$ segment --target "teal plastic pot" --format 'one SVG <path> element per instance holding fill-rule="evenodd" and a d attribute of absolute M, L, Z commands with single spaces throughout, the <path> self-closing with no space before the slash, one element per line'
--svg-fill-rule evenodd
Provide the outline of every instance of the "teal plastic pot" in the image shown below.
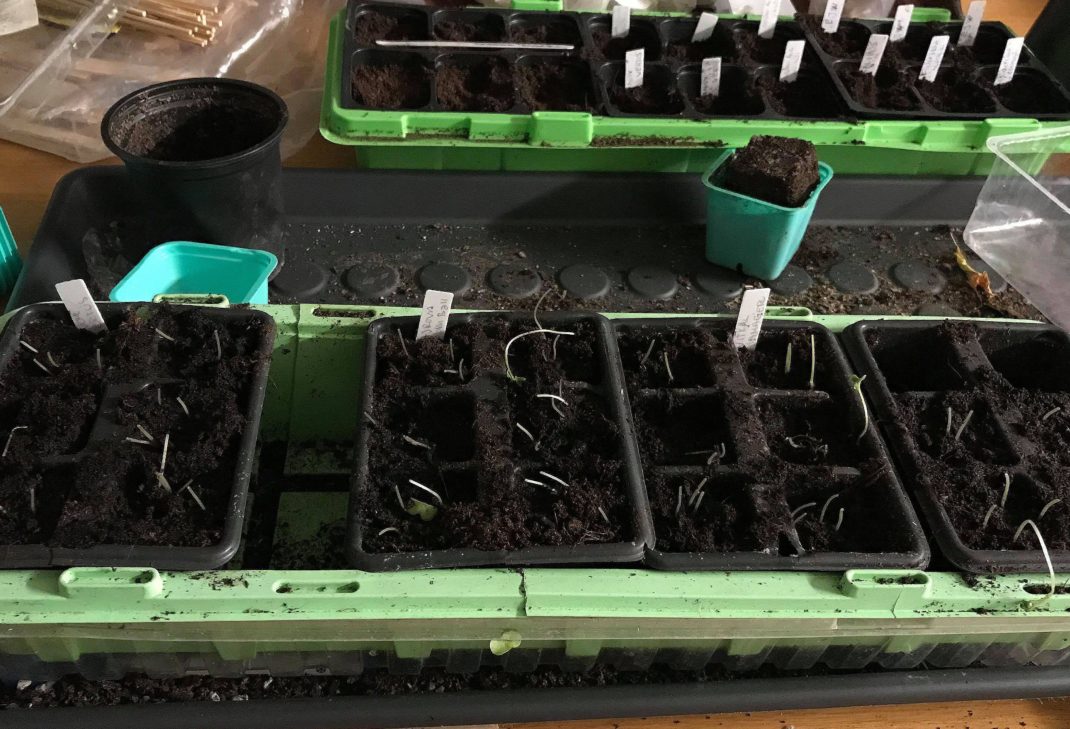
<path fill-rule="evenodd" d="M 715 176 L 736 150 L 728 150 L 718 158 L 702 177 L 707 191 L 706 258 L 712 263 L 765 280 L 775 279 L 781 274 L 800 246 L 820 193 L 833 176 L 833 169 L 826 164 L 819 162 L 819 182 L 805 203 L 797 208 L 784 207 L 725 189 L 717 185 Z"/>
<path fill-rule="evenodd" d="M 232 303 L 268 304 L 268 278 L 279 262 L 274 254 L 261 250 L 220 245 L 179 241 L 165 243 L 152 248 L 142 259 L 112 290 L 109 297 L 112 302 L 136 302 L 153 301 L 156 296 L 180 294 L 223 295 Z"/>

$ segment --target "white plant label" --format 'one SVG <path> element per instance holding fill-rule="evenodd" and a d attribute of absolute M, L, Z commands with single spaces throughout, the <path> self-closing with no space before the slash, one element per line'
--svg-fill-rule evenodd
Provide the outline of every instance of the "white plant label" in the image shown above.
<path fill-rule="evenodd" d="M 770 293 L 770 288 L 750 289 L 744 291 L 736 324 L 733 341 L 736 347 L 747 349 L 753 349 L 757 344 L 761 330 Z"/>
<path fill-rule="evenodd" d="M 36 26 L 39 22 L 37 6 L 34 0 L 0 0 L 0 36 L 16 33 Z"/>
<path fill-rule="evenodd" d="M 773 37 L 778 17 L 780 6 L 779 0 L 766 0 L 764 4 L 760 20 L 758 34 L 761 38 L 768 39 Z"/>
<path fill-rule="evenodd" d="M 958 38 L 957 45 L 962 46 L 969 47 L 974 44 L 983 16 L 986 4 L 985 0 L 974 0 L 969 6 Z"/>
<path fill-rule="evenodd" d="M 612 9 L 612 17 L 611 34 L 613 38 L 622 38 L 628 36 L 630 29 L 630 22 L 631 10 L 628 6 L 618 5 Z"/>
<path fill-rule="evenodd" d="M 718 15 L 708 12 L 703 12 L 699 17 L 692 38 L 692 43 L 697 43 L 710 39 L 718 21 Z"/>
<path fill-rule="evenodd" d="M 56 284 L 56 289 L 73 322 L 77 328 L 99 334 L 107 330 L 104 319 L 85 283 L 81 278 Z"/>
<path fill-rule="evenodd" d="M 995 85 L 1002 85 L 1008 83 L 1014 78 L 1025 41 L 1024 37 L 1009 38 L 1006 44 L 998 70 L 995 79 Z"/>
<path fill-rule="evenodd" d="M 863 74 L 876 75 L 876 74 L 890 38 L 887 34 L 871 34 L 861 61 L 860 70 Z"/>
<path fill-rule="evenodd" d="M 828 0 L 822 19 L 821 29 L 827 33 L 833 33 L 837 32 L 844 8 L 845 0 Z"/>
<path fill-rule="evenodd" d="M 936 79 L 950 39 L 949 35 L 941 35 L 932 37 L 919 77 L 920 80 L 931 82 Z"/>
<path fill-rule="evenodd" d="M 786 43 L 784 55 L 779 77 L 780 81 L 788 83 L 792 83 L 797 79 L 806 42 L 805 40 L 793 40 Z"/>
<path fill-rule="evenodd" d="M 425 293 L 416 336 L 416 341 L 428 337 L 442 339 L 445 334 L 454 294 L 450 292 L 446 292 L 428 289 Z"/>
<path fill-rule="evenodd" d="M 722 61 L 720 57 L 704 58 L 701 65 L 700 88 L 700 96 L 718 97 L 719 93 L 721 81 Z"/>
<path fill-rule="evenodd" d="M 915 5 L 909 4 L 900 6 L 896 12 L 892 28 L 890 32 L 890 40 L 893 42 L 901 41 L 905 37 L 908 31 Z"/>
<path fill-rule="evenodd" d="M 626 89 L 637 88 L 643 85 L 645 61 L 645 48 L 641 48 L 627 51 L 625 55 L 625 81 L 624 85 Z"/>

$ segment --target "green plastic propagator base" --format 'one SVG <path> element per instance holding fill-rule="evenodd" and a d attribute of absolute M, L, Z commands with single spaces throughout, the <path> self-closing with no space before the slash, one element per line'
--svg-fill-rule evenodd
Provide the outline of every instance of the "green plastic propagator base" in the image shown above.
<path fill-rule="evenodd" d="M 1036 130 L 1064 123 L 1012 118 L 978 121 L 784 121 L 733 119 L 704 120 L 606 117 L 580 112 L 537 112 L 522 115 L 458 112 L 378 111 L 343 108 L 341 97 L 343 88 L 341 57 L 345 27 L 344 10 L 331 23 L 320 126 L 321 135 L 336 144 L 356 146 L 358 163 L 365 168 L 449 169 L 535 171 L 629 171 L 700 172 L 707 168 L 725 147 L 743 147 L 753 135 L 762 134 L 802 138 L 817 144 L 819 157 L 841 174 L 948 175 L 978 175 L 990 172 L 993 158 L 985 146 L 990 137 Z M 516 9 L 555 9 L 537 0 Z"/>
<path fill-rule="evenodd" d="M 196 670 L 215 674 L 341 672 L 382 665 L 398 671 L 418 671 L 427 658 L 457 670 L 474 670 L 489 660 L 519 671 L 547 661 L 575 670 L 602 660 L 641 669 L 656 659 L 677 667 L 699 667 L 712 660 L 743 670 L 770 661 L 783 668 L 806 668 L 819 660 L 838 667 L 937 665 L 1055 663 L 1070 659 L 1070 593 L 1037 600 L 1048 585 L 1047 574 L 965 579 L 957 573 L 910 571 L 667 573 L 626 567 L 599 569 L 450 570 L 395 573 L 242 570 L 164 574 L 148 568 L 0 571 L 0 675 L 40 675 L 44 672 L 141 670 L 168 676 Z M 262 441 L 288 440 L 287 474 L 349 470 L 347 464 L 325 464 L 298 445 L 318 440 L 348 441 L 353 433 L 364 335 L 369 321 L 380 316 L 417 314 L 417 309 L 278 305 L 253 307 L 274 315 L 278 328 L 261 433 Z M 806 308 L 769 309 L 769 317 L 816 321 L 838 331 L 860 317 L 811 315 Z M 344 498 L 332 503 L 344 515 Z"/>

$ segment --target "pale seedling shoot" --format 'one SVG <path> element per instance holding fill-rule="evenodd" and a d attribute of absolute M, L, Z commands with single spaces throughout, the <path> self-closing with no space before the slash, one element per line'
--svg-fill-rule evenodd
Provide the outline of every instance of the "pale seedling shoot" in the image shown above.
<path fill-rule="evenodd" d="M 671 384 L 673 383 L 675 378 L 671 369 L 667 351 L 663 351 L 663 359 L 668 379 L 668 383 Z"/>
<path fill-rule="evenodd" d="M 515 423 L 515 427 L 521 432 L 532 442 L 534 450 L 538 451 L 539 447 L 539 442 L 530 431 L 525 427 L 519 423 Z"/>
<path fill-rule="evenodd" d="M 785 359 L 784 370 L 784 374 L 786 375 L 790 374 L 792 367 L 792 343 L 789 341 L 787 345 Z"/>
<path fill-rule="evenodd" d="M 13 437 L 17 431 L 30 428 L 27 426 L 14 426 L 11 430 L 6 440 L 4 448 L 2 453 L 0 453 L 0 457 L 6 457 Z"/>
<path fill-rule="evenodd" d="M 868 431 L 870 426 L 867 404 L 862 392 L 862 384 L 866 378 L 866 374 L 860 377 L 853 374 L 850 377 L 851 389 L 855 391 L 863 411 L 864 421 L 863 429 L 856 438 L 856 443 L 861 441 Z"/>
<path fill-rule="evenodd" d="M 1042 422 L 1047 420 L 1062 410 L 1061 406 L 1056 406 L 1050 410 L 1045 413 L 1040 419 Z"/>
<path fill-rule="evenodd" d="M 961 424 L 956 431 L 954 438 L 954 442 L 959 442 L 962 435 L 970 421 L 974 412 L 971 408 L 967 413 Z"/>
<path fill-rule="evenodd" d="M 815 387 L 816 365 L 816 342 L 815 335 L 810 335 L 810 341 L 811 349 L 810 366 L 809 389 L 813 390 Z"/>
<path fill-rule="evenodd" d="M 1019 526 L 1014 534 L 1012 541 L 1017 541 L 1026 526 L 1028 526 L 1032 529 L 1036 536 L 1040 545 L 1049 573 L 1049 592 L 1031 604 L 1037 604 L 1051 598 L 1056 593 L 1056 581 L 1054 567 L 1044 539 L 1037 525 L 1031 520 L 1025 520 Z"/>
<path fill-rule="evenodd" d="M 830 496 L 826 501 L 822 507 L 820 511 L 818 521 L 823 523 L 829 506 L 833 500 L 839 497 L 840 493 L 835 493 Z"/>
<path fill-rule="evenodd" d="M 542 333 L 545 334 L 553 334 L 561 336 L 571 336 L 575 334 L 574 332 L 566 332 L 540 328 L 521 333 L 515 336 L 506 343 L 504 350 L 504 355 L 505 371 L 508 379 L 514 382 L 519 382 L 524 379 L 519 377 L 512 372 L 509 359 L 509 351 L 514 342 L 522 338 L 530 335 Z"/>

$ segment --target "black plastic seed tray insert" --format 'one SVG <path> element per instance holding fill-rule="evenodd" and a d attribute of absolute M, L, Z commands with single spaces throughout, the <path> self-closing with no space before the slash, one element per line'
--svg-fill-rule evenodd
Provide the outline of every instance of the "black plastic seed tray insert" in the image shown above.
<path fill-rule="evenodd" d="M 1070 453 L 1065 446 L 1070 435 L 1070 337 L 1053 327 L 1027 323 L 860 322 L 844 330 L 844 342 L 857 369 L 867 374 L 864 385 L 873 405 L 874 415 L 894 451 L 904 477 L 945 557 L 959 568 L 975 573 L 1048 571 L 1038 540 L 1025 520 L 1032 520 L 1043 535 L 1056 571 L 1070 570 Z"/>
<path fill-rule="evenodd" d="M 1022 52 L 1015 78 L 1004 87 L 993 87 L 993 82 L 1007 40 L 1016 36 L 1001 22 L 982 22 L 973 46 L 968 50 L 955 47 L 963 23 L 912 23 L 904 40 L 888 44 L 876 80 L 859 82 L 858 67 L 871 33 L 890 33 L 892 22 L 876 20 L 844 20 L 836 34 L 825 34 L 816 19 L 805 23 L 806 32 L 816 55 L 827 70 L 850 112 L 860 118 L 887 119 L 981 120 L 996 117 L 1019 117 L 1043 120 L 1060 120 L 1070 118 L 1070 94 L 1036 57 L 1025 47 Z M 964 112 L 937 98 L 932 84 L 917 80 L 931 39 L 940 34 L 950 35 L 951 39 L 936 83 L 943 87 L 950 81 L 962 101 L 984 107 Z M 875 98 L 875 106 L 858 99 L 852 87 L 856 84 L 868 87 Z"/>
<path fill-rule="evenodd" d="M 564 565 L 638 562 L 652 537 L 652 524 L 646 500 L 611 325 L 603 316 L 583 313 L 541 314 L 543 328 L 577 333 L 558 335 L 535 333 L 531 315 L 527 313 L 453 314 L 444 339 L 415 341 L 417 317 L 384 318 L 370 324 L 367 335 L 347 539 L 347 558 L 358 568 L 375 571 L 476 566 Z"/>
<path fill-rule="evenodd" d="M 638 319 L 614 321 L 654 521 L 655 545 L 648 553 L 647 563 L 654 568 L 674 570 L 842 570 L 856 568 L 925 568 L 930 553 L 919 523 L 875 428 L 864 428 L 865 417 L 844 356 L 833 334 L 819 324 L 766 321 L 756 350 L 741 353 L 729 344 L 733 322 L 683 319 Z"/>
<path fill-rule="evenodd" d="M 79 377 L 51 382 L 44 380 L 21 397 L 8 390 L 9 399 L 2 411 L 4 456 L 0 476 L 0 487 L 8 497 L 5 514 L 0 514 L 0 530 L 9 533 L 36 529 L 40 542 L 0 544 L 0 568 L 23 568 L 59 566 L 142 566 L 163 569 L 213 569 L 229 561 L 239 547 L 275 329 L 273 318 L 262 312 L 205 307 L 196 311 L 238 338 L 247 337 L 245 353 L 261 360 L 245 383 L 221 383 L 221 387 L 238 387 L 244 425 L 233 455 L 222 458 L 232 469 L 227 494 L 210 493 L 201 483 L 199 502 L 225 511 L 219 542 L 206 546 L 178 546 L 116 543 L 79 547 L 50 546 L 45 542 L 57 528 L 66 529 L 69 537 L 78 534 L 82 510 L 104 508 L 70 501 L 80 470 L 108 468 L 110 449 L 153 447 L 153 458 L 162 458 L 163 433 L 156 433 L 148 446 L 138 442 L 150 438 L 136 428 L 128 409 L 139 399 L 156 412 L 173 411 L 174 419 L 186 418 L 176 399 L 183 394 L 194 404 L 184 378 L 171 368 L 173 376 L 141 376 L 112 368 L 108 360 L 116 355 L 104 348 L 96 359 L 88 335 L 75 329 L 63 305 L 35 304 L 19 310 L 8 322 L 0 339 L 0 384 L 17 368 L 31 377 L 49 378 L 67 368 L 78 368 Z M 30 328 L 45 322 L 67 325 L 71 334 L 67 350 L 44 351 L 33 346 Z M 135 490 L 154 488 L 135 477 L 139 469 L 131 465 L 130 474 L 115 473 L 116 486 L 136 502 Z M 115 330 L 132 306 L 124 304 L 104 304 L 99 306 L 110 329 Z M 166 500 L 145 498 L 156 510 L 145 519 L 168 519 Z M 184 439 L 170 444 L 173 464 L 186 447 L 196 448 Z M 185 509 L 196 514 L 191 495 L 177 496 Z M 157 351 L 176 345 L 157 335 Z M 161 305 L 139 304 L 139 309 L 162 310 Z M 214 357 L 215 346 L 208 340 L 203 349 Z M 175 307 L 174 312 L 191 312 L 193 307 Z M 123 511 L 97 514 L 101 520 Z M 74 510 L 73 522 L 67 518 L 69 504 Z M 38 429 L 27 420 L 46 423 Z M 211 382 L 199 381 L 200 387 L 211 387 Z M 257 321 L 256 333 L 248 326 Z"/>

